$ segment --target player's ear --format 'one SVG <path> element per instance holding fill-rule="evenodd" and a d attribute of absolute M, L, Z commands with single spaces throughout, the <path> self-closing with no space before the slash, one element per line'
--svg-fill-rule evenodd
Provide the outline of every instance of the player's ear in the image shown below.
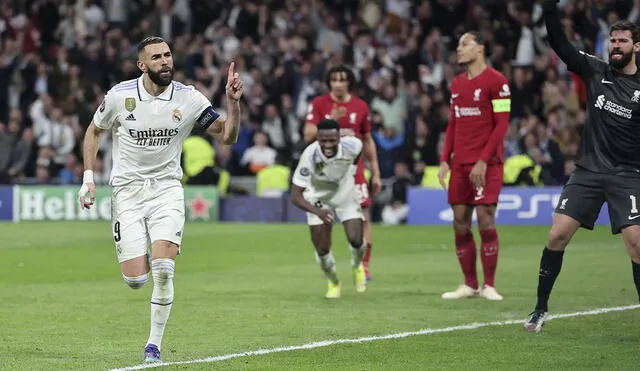
<path fill-rule="evenodd" d="M 636 54 L 640 52 L 640 41 L 635 43 L 634 42 L 633 49 L 634 53 L 636 53 Z"/>
<path fill-rule="evenodd" d="M 141 60 L 137 60 L 137 67 L 143 72 L 147 72 L 147 70 L 146 66 Z"/>

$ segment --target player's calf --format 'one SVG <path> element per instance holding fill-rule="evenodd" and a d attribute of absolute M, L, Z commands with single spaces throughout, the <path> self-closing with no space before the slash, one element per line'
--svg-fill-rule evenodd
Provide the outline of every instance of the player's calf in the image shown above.
<path fill-rule="evenodd" d="M 350 249 L 352 256 L 351 260 L 353 272 L 353 279 L 355 287 L 357 292 L 365 292 L 367 283 L 367 278 L 365 270 L 363 263 L 363 258 L 366 251 L 366 241 L 360 238 L 361 239 L 350 239 Z"/>
<path fill-rule="evenodd" d="M 159 258 L 153 260 L 151 264 L 151 268 L 154 284 L 151 300 L 151 324 L 150 335 L 147 343 L 147 347 L 153 345 L 160 349 L 163 335 L 170 313 L 174 296 L 174 287 L 173 283 L 175 264 L 174 260 L 167 258 Z"/>
<path fill-rule="evenodd" d="M 352 255 L 352 268 L 358 267 L 362 263 L 364 255 L 366 252 L 366 243 L 363 237 L 363 223 L 361 219 L 350 219 L 352 220 L 347 220 L 343 223 Z"/>
<path fill-rule="evenodd" d="M 149 277 L 148 273 L 142 275 L 133 277 L 129 277 L 124 275 L 124 273 L 122 276 L 127 285 L 133 289 L 139 289 L 143 287 L 147 282 Z"/>
<path fill-rule="evenodd" d="M 320 252 L 316 251 L 316 260 L 322 270 L 325 274 L 327 278 L 331 283 L 335 285 L 339 284 L 339 280 L 336 271 L 336 263 L 334 258 L 331 252 L 329 251 L 321 255 Z"/>
<path fill-rule="evenodd" d="M 636 287 L 639 300 L 640 300 L 640 261 L 632 260 L 632 270 L 633 280 Z"/>
<path fill-rule="evenodd" d="M 637 292 L 640 301 L 640 225 L 632 225 L 626 227 L 621 230 L 625 244 L 627 250 L 631 260 L 632 266 L 632 275 L 633 279 Z"/>

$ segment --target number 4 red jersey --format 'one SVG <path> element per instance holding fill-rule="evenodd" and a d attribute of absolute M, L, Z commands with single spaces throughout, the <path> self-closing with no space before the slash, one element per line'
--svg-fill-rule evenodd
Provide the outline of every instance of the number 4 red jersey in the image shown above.
<path fill-rule="evenodd" d="M 508 81 L 504 75 L 495 69 L 488 67 L 475 78 L 470 79 L 466 72 L 455 77 L 451 87 L 450 118 L 446 133 L 445 144 L 441 159 L 456 165 L 474 164 L 480 159 L 489 164 L 503 164 L 503 141 L 509 126 L 511 99 L 511 95 Z"/>

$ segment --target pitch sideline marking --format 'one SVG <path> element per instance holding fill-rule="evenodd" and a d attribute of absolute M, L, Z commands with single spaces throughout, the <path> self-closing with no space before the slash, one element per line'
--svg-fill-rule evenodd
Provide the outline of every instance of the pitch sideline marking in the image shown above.
<path fill-rule="evenodd" d="M 231 359 L 299 350 L 303 350 L 319 348 L 339 344 L 368 342 L 382 340 L 397 339 L 415 336 L 428 335 L 465 330 L 470 330 L 492 326 L 502 326 L 516 324 L 522 324 L 525 320 L 509 320 L 505 321 L 498 321 L 479 323 L 474 323 L 434 329 L 424 329 L 417 331 L 399 333 L 364 337 L 348 339 L 342 339 L 318 341 L 296 346 L 288 346 L 229 354 L 192 360 L 146 364 L 142 364 L 133 366 L 111 369 L 107 371 L 132 371 L 150 368 L 177 365 L 181 365 L 201 363 L 213 363 Z M 616 312 L 636 309 L 640 308 L 640 305 L 629 305 L 623 306 L 595 309 L 587 311 L 583 311 L 553 315 L 549 316 L 548 320 L 554 319 L 605 314 L 611 312 Z"/>

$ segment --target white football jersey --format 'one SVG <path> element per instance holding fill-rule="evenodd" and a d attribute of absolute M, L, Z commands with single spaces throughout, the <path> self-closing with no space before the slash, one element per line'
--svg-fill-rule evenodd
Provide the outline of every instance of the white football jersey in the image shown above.
<path fill-rule="evenodd" d="M 110 182 L 111 186 L 120 186 L 136 181 L 150 179 L 172 179 L 181 180 L 183 174 L 180 162 L 183 141 L 190 135 L 196 122 L 210 124 L 219 116 L 211 107 L 211 102 L 192 86 L 186 86 L 174 80 L 161 95 L 153 96 L 144 89 L 142 77 L 122 82 L 109 89 L 104 100 L 94 115 L 93 121 L 99 129 L 112 131 L 113 141 L 113 164 Z"/>
<path fill-rule="evenodd" d="M 304 150 L 292 179 L 292 183 L 305 189 L 305 198 L 310 201 L 314 200 L 328 202 L 333 204 L 354 196 L 355 188 L 354 178 L 356 166 L 355 164 L 362 150 L 363 145 L 359 138 L 349 136 L 341 137 L 336 155 L 328 159 L 322 152 L 320 145 L 317 141 L 311 144 Z"/>

